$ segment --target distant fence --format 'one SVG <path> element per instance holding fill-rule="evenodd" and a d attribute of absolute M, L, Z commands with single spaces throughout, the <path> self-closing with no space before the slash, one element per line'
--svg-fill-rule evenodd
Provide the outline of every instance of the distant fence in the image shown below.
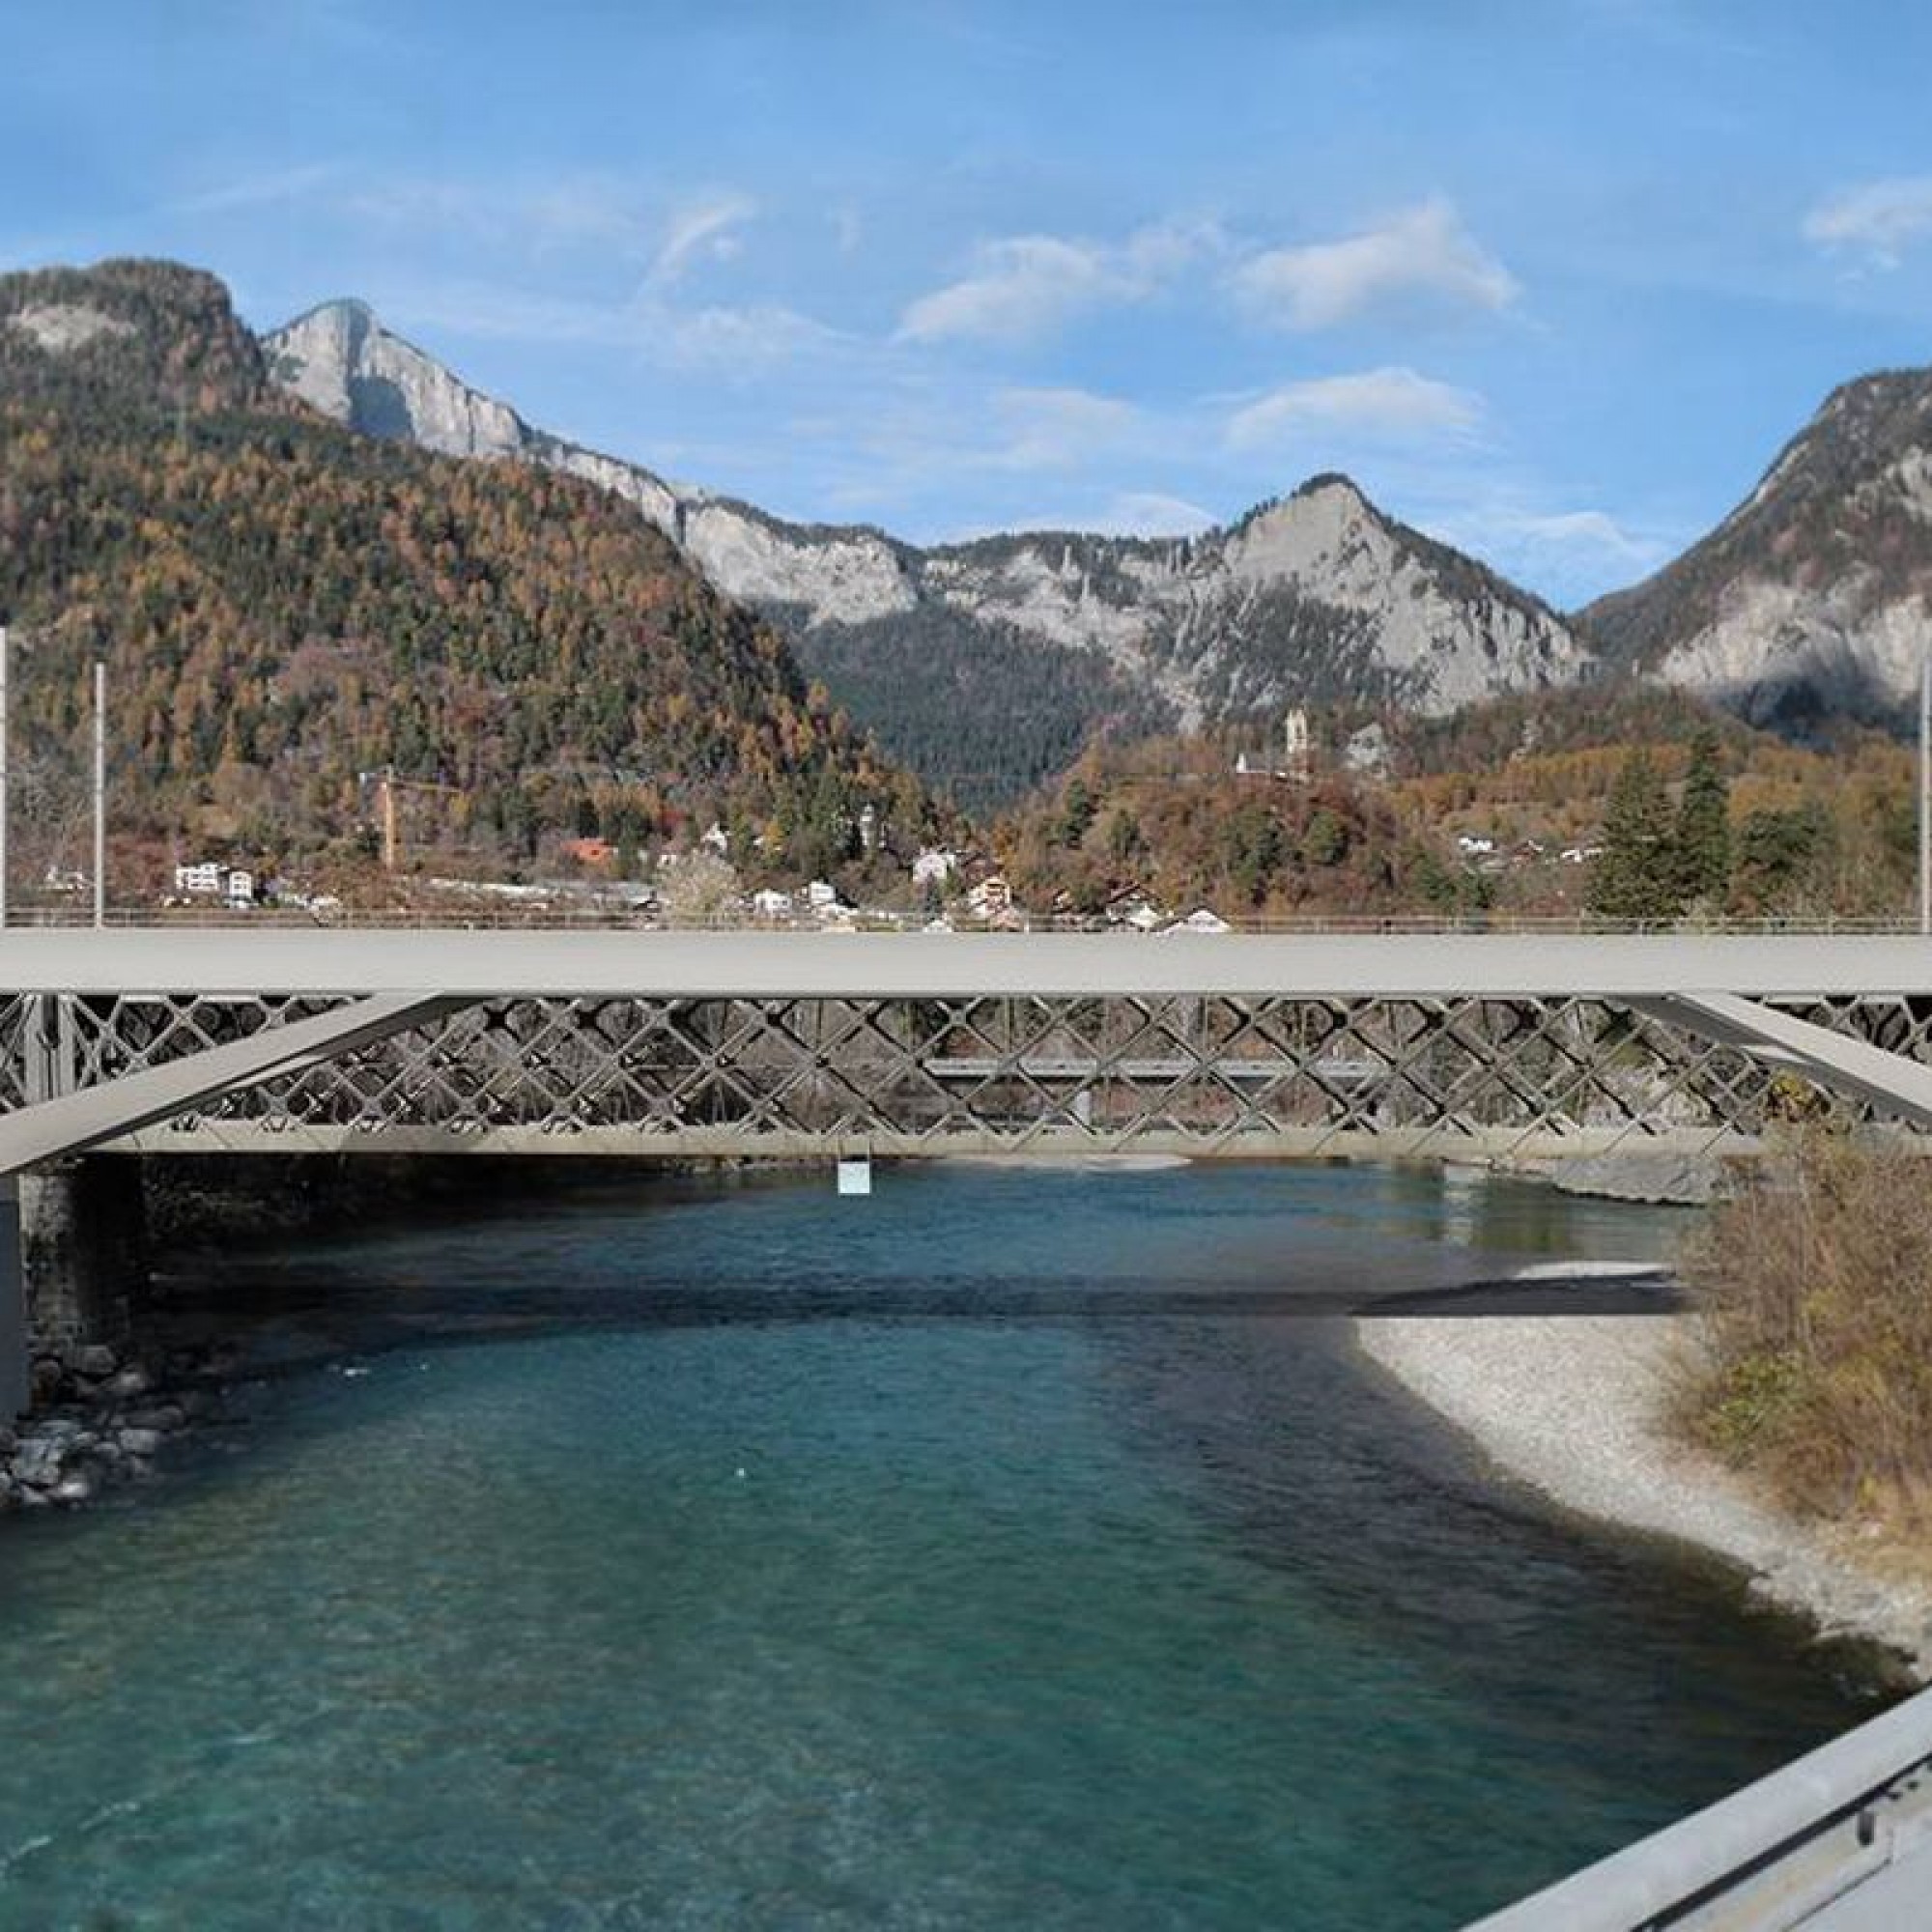
<path fill-rule="evenodd" d="M 114 929 L 264 928 L 371 930 L 464 929 L 932 932 L 925 915 L 859 910 L 833 920 L 671 917 L 657 909 L 592 901 L 582 905 L 498 903 L 317 910 L 287 907 L 108 907 L 103 924 Z M 1920 932 L 1916 918 L 1904 916 L 1719 919 L 1660 923 L 1619 922 L 1580 915 L 1455 914 L 1315 914 L 1225 921 L 1225 930 L 1246 934 L 1290 936 L 1602 935 L 1756 937 L 1910 936 Z M 1218 929 L 1174 921 L 1151 929 L 1093 917 L 1039 914 L 988 923 L 967 918 L 938 930 L 1119 933 L 1130 936 Z M 14 907 L 8 912 L 7 928 L 85 929 L 96 923 L 84 907 Z"/>

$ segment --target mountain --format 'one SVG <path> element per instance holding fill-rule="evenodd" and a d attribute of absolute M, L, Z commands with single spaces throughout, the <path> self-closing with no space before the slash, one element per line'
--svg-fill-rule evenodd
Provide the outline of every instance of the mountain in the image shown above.
<path fill-rule="evenodd" d="M 637 506 L 726 594 L 753 603 L 785 627 L 803 663 L 893 752 L 971 805 L 997 803 L 1064 766 L 1094 737 L 1275 719 L 1292 704 L 1389 707 L 1440 716 L 1480 697 L 1575 683 L 1592 672 L 1592 656 L 1557 613 L 1483 566 L 1381 514 L 1345 476 L 1323 475 L 1226 527 L 1177 541 L 1038 532 L 921 549 L 867 527 L 797 525 L 547 435 L 389 331 L 359 302 L 328 302 L 265 338 L 273 379 L 340 422 L 452 454 L 521 456 L 596 482 Z"/>
<path fill-rule="evenodd" d="M 1780 453 L 1751 494 L 1715 530 L 1649 580 L 1577 612 L 1577 626 L 1616 664 L 1702 694 L 1758 722 L 1799 728 L 1834 715 L 1896 724 L 1914 701 L 1921 655 L 1932 641 L 1932 369 L 1874 374 L 1840 386 Z"/>
<path fill-rule="evenodd" d="M 0 275 L 0 619 L 14 625 L 14 762 L 71 766 L 85 729 L 87 665 L 108 663 L 116 830 L 159 840 L 230 841 L 268 857 L 355 848 L 370 811 L 357 776 L 381 767 L 443 787 L 421 810 L 449 842 L 516 862 L 590 834 L 626 847 L 685 840 L 722 820 L 745 861 L 810 873 L 849 857 L 867 805 L 896 841 L 918 842 L 939 824 L 929 800 L 814 694 L 778 632 L 707 583 L 654 528 L 608 492 L 530 465 L 466 463 L 338 426 L 271 384 L 262 352 L 214 278 L 163 262 Z M 471 447 L 484 447 L 492 419 L 468 418 Z"/>

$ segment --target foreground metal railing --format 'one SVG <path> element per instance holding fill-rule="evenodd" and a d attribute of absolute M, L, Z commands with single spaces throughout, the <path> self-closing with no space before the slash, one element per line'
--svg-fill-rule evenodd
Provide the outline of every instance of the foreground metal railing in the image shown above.
<path fill-rule="evenodd" d="M 1640 1932 L 1640 1928 L 1734 1928 L 1736 1932 L 1785 1932 L 1787 1928 L 1903 1928 L 1932 1922 L 1932 1690 L 1925 1690 L 1860 1727 L 1706 1808 L 1467 1928 L 1467 1932 Z"/>

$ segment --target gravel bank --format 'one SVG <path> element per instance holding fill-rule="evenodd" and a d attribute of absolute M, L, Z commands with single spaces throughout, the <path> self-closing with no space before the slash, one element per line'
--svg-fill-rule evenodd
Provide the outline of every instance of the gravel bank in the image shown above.
<path fill-rule="evenodd" d="M 1567 1507 L 1626 1528 L 1676 1538 L 1717 1553 L 1749 1572 L 1752 1590 L 1816 1620 L 1822 1634 L 1869 1637 L 1901 1654 L 1918 1681 L 1932 1680 L 1932 1592 L 1875 1574 L 1860 1562 L 1854 1540 L 1793 1520 L 1764 1506 L 1725 1467 L 1680 1445 L 1660 1422 L 1671 1353 L 1682 1345 L 1684 1317 L 1675 1315 L 1485 1314 L 1363 1318 L 1354 1324 L 1361 1349 L 1419 1398 L 1470 1435 L 1501 1468 Z"/>

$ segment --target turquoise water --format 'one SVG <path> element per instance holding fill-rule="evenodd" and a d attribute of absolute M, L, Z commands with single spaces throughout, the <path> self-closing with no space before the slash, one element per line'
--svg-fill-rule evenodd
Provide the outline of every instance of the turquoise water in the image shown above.
<path fill-rule="evenodd" d="M 190 1454 L 162 1484 L 90 1517 L 0 1524 L 0 1927 L 1449 1927 L 1842 1729 L 1862 1708 L 1785 1625 L 1745 1612 L 1734 1586 L 1647 1549 L 1581 1536 L 1484 1479 L 1463 1450 L 1356 1365 L 1327 1309 L 1354 1295 L 1484 1274 L 1553 1254 L 1647 1258 L 1666 1251 L 1677 1221 L 1515 1186 L 1377 1170 L 1012 1171 L 953 1166 L 883 1172 L 870 1201 L 837 1201 L 827 1179 L 595 1186 L 565 1202 L 229 1260 L 222 1273 L 283 1324 L 387 1345 L 263 1383 L 246 1426 Z"/>

